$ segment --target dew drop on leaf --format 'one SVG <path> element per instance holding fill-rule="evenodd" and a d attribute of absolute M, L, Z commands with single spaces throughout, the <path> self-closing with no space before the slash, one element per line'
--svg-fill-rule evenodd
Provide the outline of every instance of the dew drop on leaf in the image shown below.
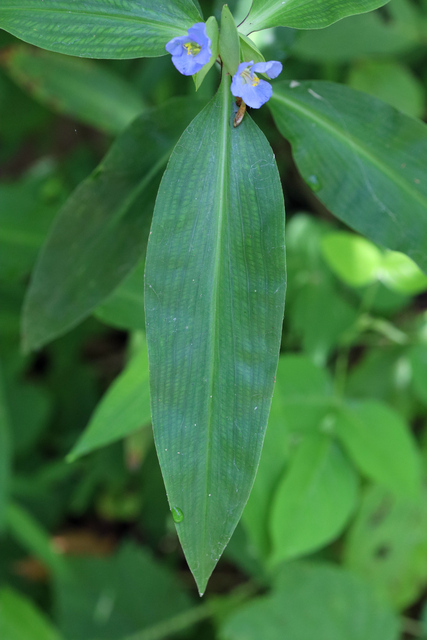
<path fill-rule="evenodd" d="M 175 523 L 179 523 L 183 520 L 184 516 L 184 515 L 181 509 L 177 507 L 172 507 L 171 511 L 173 519 Z"/>
<path fill-rule="evenodd" d="M 307 183 L 311 189 L 311 190 L 315 192 L 320 190 L 322 186 L 318 178 L 314 175 L 310 175 L 306 180 Z"/>

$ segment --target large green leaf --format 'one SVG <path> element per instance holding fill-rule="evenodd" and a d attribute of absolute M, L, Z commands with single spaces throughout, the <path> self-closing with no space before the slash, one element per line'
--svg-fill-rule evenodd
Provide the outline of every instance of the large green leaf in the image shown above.
<path fill-rule="evenodd" d="M 183 516 L 176 529 L 201 594 L 239 519 L 253 483 L 260 455 L 270 405 L 279 351 L 285 292 L 284 225 L 284 205 L 278 173 L 273 154 L 264 136 L 250 118 L 246 117 L 238 128 L 233 127 L 234 112 L 228 77 L 224 78 L 219 92 L 188 128 L 176 146 L 160 187 L 147 251 L 145 302 L 150 369 L 152 414 L 156 444 L 171 508 L 177 519 Z"/>
<path fill-rule="evenodd" d="M 11 78 L 37 99 L 55 111 L 69 115 L 102 131 L 115 134 L 121 132 L 138 115 L 143 111 L 144 104 L 141 98 L 129 83 L 106 68 L 101 63 L 64 56 L 22 45 L 18 45 L 7 50 L 7 54 L 1 60 Z"/>
<path fill-rule="evenodd" d="M 201 19 L 199 14 L 192 0 L 72 0 L 47 0 L 2 0 L 0 8 L 0 27 L 25 41 L 45 49 L 76 56 L 94 58 L 132 58 L 148 56 L 159 56 L 165 54 L 165 44 L 174 37 L 185 34 L 188 28 Z"/>
<path fill-rule="evenodd" d="M 292 563 L 285 566 L 271 595 L 253 600 L 239 609 L 227 618 L 221 629 L 220 636 L 221 640 L 295 640 L 379 640 L 399 640 L 399 624 L 397 618 L 389 607 L 376 598 L 368 584 L 346 571 L 331 565 L 312 565 L 300 563 Z"/>
<path fill-rule="evenodd" d="M 142 258 L 145 250 L 151 216 L 161 172 L 179 135 L 200 107 L 200 102 L 181 98 L 173 100 L 162 107 L 144 114 L 134 122 L 115 143 L 99 166 L 76 190 L 62 208 L 38 259 L 24 306 L 23 331 L 24 345 L 28 348 L 38 348 L 73 327 L 109 296 Z"/>
<path fill-rule="evenodd" d="M 427 154 L 427 125 L 400 113 L 390 106 L 368 95 L 334 83 L 318 81 L 292 82 L 276 85 L 273 97 L 269 102 L 276 123 L 281 132 L 291 143 L 294 157 L 300 172 L 319 198 L 336 216 L 375 242 L 408 255 L 425 271 L 427 270 L 427 182 L 426 178 Z"/>
<path fill-rule="evenodd" d="M 304 554 L 317 549 L 334 539 L 342 530 L 355 506 L 358 482 L 354 469 L 335 442 L 328 435 L 313 435 L 307 437 L 297 451 L 283 480 L 278 487 L 272 508 L 270 524 L 273 544 L 273 562 L 277 562 Z"/>
<path fill-rule="evenodd" d="M 248 17 L 242 27 L 245 34 L 272 27 L 283 26 L 305 29 L 316 29 L 325 27 L 345 17 L 370 11 L 385 4 L 389 0 L 306 0 L 302 2 L 298 0 L 253 0 L 252 7 Z"/>

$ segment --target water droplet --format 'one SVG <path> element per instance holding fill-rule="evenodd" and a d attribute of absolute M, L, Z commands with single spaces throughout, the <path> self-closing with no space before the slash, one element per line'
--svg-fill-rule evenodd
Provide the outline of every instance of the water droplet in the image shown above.
<path fill-rule="evenodd" d="M 311 190 L 315 192 L 319 191 L 322 187 L 322 186 L 318 178 L 314 175 L 310 175 L 306 180 L 306 182 L 311 189 Z"/>
<path fill-rule="evenodd" d="M 179 523 L 183 521 L 184 515 L 181 509 L 177 507 L 172 507 L 171 511 L 173 519 L 175 523 Z"/>

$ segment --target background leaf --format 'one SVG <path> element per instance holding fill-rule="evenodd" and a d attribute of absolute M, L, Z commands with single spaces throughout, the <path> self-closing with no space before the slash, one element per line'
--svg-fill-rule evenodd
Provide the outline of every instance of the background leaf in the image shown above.
<path fill-rule="evenodd" d="M 277 488 L 271 512 L 270 521 L 273 548 L 271 561 L 275 563 L 313 551 L 331 541 L 341 532 L 356 504 L 358 480 L 353 468 L 338 446 L 329 436 L 314 435 L 307 437 L 299 447 L 281 483 Z"/>
<path fill-rule="evenodd" d="M 345 17 L 370 11 L 385 4 L 387 0 L 313 0 L 309 3 L 302 3 L 297 0 L 253 0 L 252 7 L 248 17 L 242 25 L 245 34 L 272 27 L 283 26 L 305 29 L 316 29 L 325 27 Z"/>
<path fill-rule="evenodd" d="M 3 530 L 6 518 L 6 511 L 9 495 L 12 455 L 11 436 L 12 432 L 8 408 L 6 404 L 6 396 L 4 388 L 3 374 L 0 362 L 0 531 Z"/>
<path fill-rule="evenodd" d="M 25 41 L 45 49 L 76 56 L 94 58 L 130 58 L 165 55 L 165 44 L 174 37 L 186 34 L 187 29 L 200 20 L 200 16 L 192 0 L 129 0 L 125 5 L 117 0 L 74 0 L 72 4 L 67 0 L 49 0 L 48 4 L 42 0 L 2 0 L 0 11 L 0 27 Z"/>
<path fill-rule="evenodd" d="M 411 501 L 394 498 L 381 487 L 371 487 L 364 499 L 357 517 L 348 535 L 344 560 L 346 566 L 352 571 L 362 576 L 369 581 L 383 600 L 388 600 L 394 607 L 403 609 L 415 601 L 427 583 L 427 512 L 425 500 L 419 501 Z"/>
<path fill-rule="evenodd" d="M 0 62 L 6 69 L 11 78 L 20 86 L 41 102 L 55 111 L 66 114 L 107 133 L 117 134 L 127 127 L 144 109 L 144 102 L 137 92 L 129 83 L 99 63 L 56 54 L 22 45 L 9 48 L 0 58 Z"/>
<path fill-rule="evenodd" d="M 400 113 L 386 104 L 367 95 L 334 83 L 310 81 L 276 84 L 273 96 L 269 103 L 276 123 L 280 131 L 291 143 L 295 160 L 301 174 L 320 200 L 339 218 L 370 239 L 384 246 L 407 254 L 426 272 L 427 266 L 425 247 L 427 242 L 427 222 L 424 214 L 427 207 L 427 183 L 425 169 L 427 162 L 427 126 Z M 364 116 L 369 112 L 369 120 Z"/>
<path fill-rule="evenodd" d="M 59 633 L 48 620 L 34 605 L 31 601 L 13 589 L 7 588 L 3 588 L 0 592 L 0 636 L 6 640 L 21 640 L 24 638 L 30 638 L 33 640 L 62 640 Z"/>
<path fill-rule="evenodd" d="M 63 207 L 40 254 L 29 288 L 24 308 L 23 325 L 23 340 L 26 348 L 38 348 L 74 326 L 96 308 L 121 282 L 132 270 L 144 254 L 155 197 L 161 172 L 180 133 L 198 109 L 199 102 L 183 98 L 173 100 L 157 110 L 150 111 L 138 118 L 114 144 L 105 158 L 97 168 L 76 190 Z"/>
<path fill-rule="evenodd" d="M 221 640 L 257 640 L 262 637 L 271 640 L 283 640 L 283 630 L 286 630 L 286 640 L 312 640 L 314 629 L 316 640 L 343 640 L 347 638 L 353 640 L 399 640 L 399 623 L 390 609 L 376 598 L 367 584 L 349 573 L 333 566 L 294 563 L 285 565 L 276 582 L 276 586 L 271 595 L 252 601 L 231 615 L 221 627 Z"/>
<path fill-rule="evenodd" d="M 148 357 L 145 338 L 138 348 L 138 352 L 133 356 L 127 366 L 110 387 L 98 405 L 88 425 L 67 458 L 72 461 L 79 457 L 88 453 L 93 450 L 125 437 L 135 432 L 151 422 L 149 387 L 148 380 Z"/>
<path fill-rule="evenodd" d="M 415 443 L 408 427 L 398 414 L 384 404 L 373 400 L 345 406 L 337 415 L 336 430 L 350 456 L 360 468 L 363 473 L 392 491 L 397 495 L 415 498 L 420 495 L 421 487 L 421 465 Z"/>
<path fill-rule="evenodd" d="M 179 508 L 184 516 L 177 529 L 187 560 L 202 594 L 209 577 L 239 519 L 253 483 L 266 427 L 278 357 L 285 294 L 284 220 L 283 197 L 273 154 L 264 136 L 248 117 L 236 130 L 233 126 L 234 110 L 227 76 L 218 94 L 190 125 L 176 146 L 159 190 L 147 254 L 145 298 L 153 425 L 156 444 L 171 508 Z"/>

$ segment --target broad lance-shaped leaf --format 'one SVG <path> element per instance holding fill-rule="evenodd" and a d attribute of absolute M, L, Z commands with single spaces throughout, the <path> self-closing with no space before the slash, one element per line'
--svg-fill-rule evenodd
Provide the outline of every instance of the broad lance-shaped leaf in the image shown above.
<path fill-rule="evenodd" d="M 272 27 L 284 26 L 302 29 L 319 29 L 334 23 L 345 17 L 370 11 L 384 5 L 389 0 L 313 0 L 302 2 L 298 0 L 253 0 L 251 10 L 242 27 L 242 31 L 247 35 L 255 31 Z"/>
<path fill-rule="evenodd" d="M 194 100 L 179 98 L 144 114 L 134 122 L 114 144 L 105 158 L 93 173 L 76 190 L 62 208 L 38 259 L 24 305 L 23 338 L 25 348 L 38 348 L 70 329 L 93 311 L 101 302 L 107 298 L 143 257 L 153 208 L 161 173 L 179 136 L 200 108 L 200 103 Z"/>
<path fill-rule="evenodd" d="M 331 212 L 346 223 L 373 241 L 391 249 L 407 253 L 425 272 L 427 269 L 427 125 L 405 115 L 380 100 L 338 84 L 321 81 L 292 82 L 278 83 L 269 104 L 278 129 L 291 143 L 295 161 L 304 179 Z"/>
<path fill-rule="evenodd" d="M 72 0 L 1 0 L 0 11 L 0 28 L 27 42 L 48 50 L 75 56 L 93 58 L 127 58 L 148 57 L 165 55 L 165 44 L 175 36 L 185 35 L 189 27 L 202 20 L 192 0 Z"/>
<path fill-rule="evenodd" d="M 247 115 L 239 127 L 233 128 L 234 111 L 227 75 L 217 95 L 189 126 L 175 148 L 159 190 L 147 252 L 145 283 L 145 304 L 154 435 L 169 501 L 186 558 L 197 582 L 200 593 L 204 592 L 208 579 L 236 526 L 251 490 L 260 456 L 270 405 L 279 351 L 285 294 L 284 205 L 279 177 L 273 153 L 262 133 Z"/>

